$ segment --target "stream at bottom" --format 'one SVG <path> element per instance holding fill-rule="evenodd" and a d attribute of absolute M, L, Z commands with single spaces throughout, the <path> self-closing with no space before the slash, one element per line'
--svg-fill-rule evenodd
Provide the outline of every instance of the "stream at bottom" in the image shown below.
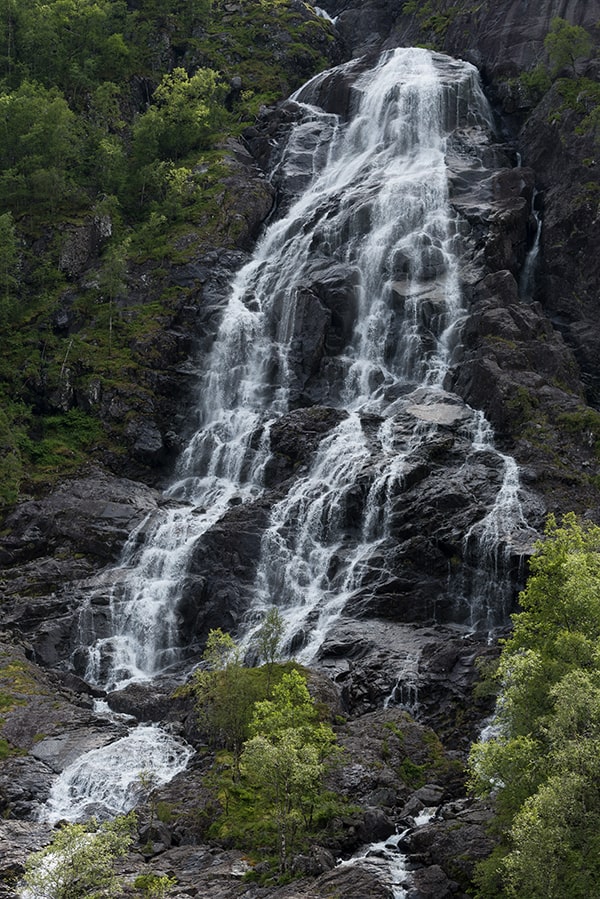
<path fill-rule="evenodd" d="M 343 866 L 358 866 L 376 872 L 383 882 L 387 883 L 391 888 L 394 899 L 407 899 L 412 877 L 410 864 L 406 855 L 399 847 L 401 843 L 412 830 L 425 825 L 434 817 L 437 808 L 424 808 L 414 819 L 414 825 L 396 833 L 384 840 L 366 845 L 350 858 L 339 863 Z"/>

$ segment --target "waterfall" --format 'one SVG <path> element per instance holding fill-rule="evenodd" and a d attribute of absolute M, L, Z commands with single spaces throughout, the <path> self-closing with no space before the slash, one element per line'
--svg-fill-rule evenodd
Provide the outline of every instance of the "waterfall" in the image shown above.
<path fill-rule="evenodd" d="M 531 215 L 535 223 L 534 239 L 532 245 L 526 255 L 520 275 L 519 280 L 519 295 L 522 300 L 531 302 L 533 295 L 535 276 L 540 250 L 542 229 L 542 219 L 536 205 L 537 202 L 538 192 L 534 189 L 531 202 Z"/>
<path fill-rule="evenodd" d="M 338 863 L 344 866 L 355 866 L 371 870 L 378 874 L 382 882 L 389 884 L 393 899 L 405 899 L 409 898 L 412 881 L 411 867 L 408 857 L 399 849 L 399 845 L 412 831 L 429 823 L 436 812 L 436 808 L 424 808 L 414 819 L 414 826 L 395 834 L 384 840 L 367 845 L 357 852 L 352 858 Z"/>
<path fill-rule="evenodd" d="M 299 117 L 281 160 L 279 176 L 297 186 L 286 212 L 267 228 L 250 262 L 237 275 L 197 392 L 196 429 L 180 459 L 166 506 L 131 537 L 119 568 L 107 573 L 99 594 L 91 596 L 80 618 L 84 677 L 110 690 L 151 678 L 177 660 L 186 640 L 179 632 L 177 607 L 195 545 L 234 504 L 249 503 L 264 495 L 272 424 L 293 409 L 321 403 L 344 411 L 341 422 L 323 438 L 308 469 L 298 474 L 285 496 L 273 505 L 263 537 L 245 628 L 249 635 L 265 608 L 276 602 L 285 620 L 288 648 L 306 662 L 314 657 L 325 634 L 357 591 L 390 575 L 379 563 L 390 543 L 396 490 L 413 460 L 441 428 L 462 422 L 473 432 L 472 452 L 482 452 L 475 433 L 482 418 L 443 388 L 466 314 L 458 274 L 465 224 L 451 205 L 448 192 L 447 142 L 455 129 L 472 129 L 487 140 L 492 120 L 473 66 L 421 49 L 399 49 L 384 53 L 373 69 L 364 72 L 354 60 L 333 71 L 352 82 L 348 120 L 319 107 L 318 99 L 330 72 L 317 76 L 293 97 Z M 467 539 L 486 545 L 510 544 L 512 532 L 522 524 L 516 468 L 509 457 L 496 455 L 506 474 L 496 501 Z M 342 287 L 342 301 L 320 290 L 324 271 L 334 271 Z M 490 617 L 472 608 L 473 627 Z M 488 439 L 484 451 L 496 453 Z"/>
<path fill-rule="evenodd" d="M 63 771 L 53 784 L 48 802 L 40 816 L 41 820 L 54 824 L 61 820 L 87 820 L 94 815 L 101 820 L 125 813 L 145 799 L 148 789 L 154 789 L 169 781 L 186 766 L 193 752 L 190 746 L 174 739 L 157 725 L 142 725 L 132 730 L 130 734 L 103 747 L 85 753 Z"/>
<path fill-rule="evenodd" d="M 445 427 L 461 431 L 470 456 L 493 457 L 501 478 L 494 498 L 465 536 L 465 555 L 480 556 L 480 578 L 447 587 L 464 607 L 456 616 L 474 628 L 494 625 L 493 598 L 488 588 L 506 553 L 524 539 L 527 527 L 520 504 L 518 474 L 514 460 L 495 451 L 486 419 L 444 389 L 466 314 L 458 275 L 466 225 L 450 203 L 446 157 L 449 136 L 458 130 L 475 132 L 481 144 L 488 140 L 491 117 L 473 66 L 418 48 L 385 52 L 372 70 L 355 60 L 332 71 L 350 84 L 347 117 L 323 110 L 318 100 L 332 73 L 319 74 L 293 97 L 297 119 L 280 160 L 277 176 L 292 195 L 281 214 L 265 231 L 250 262 L 237 274 L 197 392 L 194 429 L 161 508 L 131 535 L 118 567 L 103 573 L 81 611 L 76 670 L 108 692 L 157 677 L 180 659 L 190 638 L 180 632 L 179 605 L 195 548 L 234 505 L 250 504 L 267 495 L 273 425 L 293 410 L 319 405 L 337 409 L 337 424 L 323 436 L 313 457 L 271 501 L 242 632 L 248 641 L 266 609 L 276 603 L 285 622 L 288 652 L 310 663 L 329 630 L 356 596 L 382 588 L 395 574 L 389 555 L 403 484 Z M 99 808 L 112 815 L 135 804 L 141 769 L 159 781 L 185 766 L 189 749 L 160 730 L 142 724 L 123 740 L 82 757 L 58 778 L 45 817 L 80 818 Z M 387 701 L 417 707 L 418 658 L 408 658 Z"/>

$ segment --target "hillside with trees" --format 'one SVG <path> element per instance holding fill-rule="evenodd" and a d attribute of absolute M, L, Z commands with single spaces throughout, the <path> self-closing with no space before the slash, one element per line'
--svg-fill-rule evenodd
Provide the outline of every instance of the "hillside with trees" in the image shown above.
<path fill-rule="evenodd" d="M 130 3 L 102 0 L 6 3 L 2 3 L 0 46 L 0 192 L 2 255 L 0 262 L 1 390 L 2 503 L 12 504 L 20 491 L 37 491 L 91 458 L 127 470 L 132 431 L 154 408 L 153 392 L 161 393 L 147 367 L 173 366 L 189 348 L 189 337 L 184 348 L 155 349 L 151 362 L 145 353 L 158 328 L 172 327 L 183 301 L 165 276 L 170 264 L 183 265 L 207 247 L 246 247 L 256 226 L 252 209 L 232 214 L 239 187 L 230 141 L 252 123 L 261 106 L 279 100 L 326 64 L 332 40 L 330 26 L 303 6 L 274 2 L 213 5 L 203 2 Z M 147 458 L 139 458 L 133 467 L 149 476 Z M 143 268 L 143 292 L 131 289 Z M 259 209 L 272 201 L 268 194 L 255 202 Z M 117 415 L 107 412 L 110 403 L 123 406 Z M 260 185 L 249 192 L 248 205 L 261 189 Z"/>

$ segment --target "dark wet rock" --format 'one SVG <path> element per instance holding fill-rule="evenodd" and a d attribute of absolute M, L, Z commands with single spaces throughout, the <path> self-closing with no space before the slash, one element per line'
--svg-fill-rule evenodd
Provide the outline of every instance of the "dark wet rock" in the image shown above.
<path fill-rule="evenodd" d="M 209 896 L 213 899 L 322 899 L 326 896 L 340 895 L 347 899 L 392 899 L 391 889 L 382 883 L 375 872 L 352 866 L 338 866 L 316 878 L 304 877 L 284 886 L 274 887 L 263 887 L 243 881 L 243 875 L 250 871 L 251 867 L 241 851 L 230 850 L 226 851 L 205 845 L 170 848 L 145 864 L 141 857 L 132 855 L 120 864 L 121 876 L 125 882 L 132 882 L 139 873 L 169 874 L 177 876 L 176 896 L 185 897 Z M 318 856 L 325 865 L 327 857 L 318 849 Z"/>
<path fill-rule="evenodd" d="M 128 537 L 162 502 L 160 494 L 140 483 L 115 477 L 96 468 L 81 477 L 63 483 L 45 498 L 22 503 L 7 517 L 5 530 L 0 542 L 3 565 L 3 588 L 6 601 L 0 609 L 0 619 L 6 627 L 17 628 L 21 633 L 34 634 L 33 645 L 40 659 L 52 666 L 68 658 L 75 647 L 73 642 L 78 626 L 78 584 L 106 564 L 116 562 Z"/>
<path fill-rule="evenodd" d="M 384 839 L 392 833 L 391 820 L 420 785 L 429 784 L 428 790 L 423 793 L 424 798 L 460 795 L 460 768 L 456 766 L 451 755 L 447 755 L 432 731 L 427 726 L 418 723 L 404 710 L 392 707 L 361 715 L 336 728 L 338 739 L 344 751 L 340 763 L 330 774 L 332 784 L 344 795 L 365 806 L 365 811 L 356 828 L 358 832 L 356 837 L 362 844 Z M 385 816 L 379 816 L 369 802 L 381 791 L 386 791 L 388 803 L 384 808 Z"/>
<path fill-rule="evenodd" d="M 524 8 L 520 0 L 485 0 L 474 9 L 463 10 L 450 0 L 443 0 L 435 6 L 440 14 L 437 23 L 423 30 L 419 26 L 419 16 L 403 14 L 402 6 L 387 0 L 370 0 L 360 3 L 325 0 L 324 6 L 331 15 L 337 15 L 336 28 L 350 55 L 358 56 L 373 52 L 380 47 L 411 46 L 433 41 L 440 49 L 469 60 L 483 70 L 487 77 L 513 76 L 523 69 L 529 69 L 546 57 L 543 44 L 554 16 L 561 16 L 573 24 L 582 25 L 592 32 L 600 14 L 600 8 L 597 0 L 582 4 L 575 0 L 542 0 L 533 7 Z M 448 30 L 443 27 L 445 16 Z"/>
<path fill-rule="evenodd" d="M 193 704 L 192 700 L 176 693 L 177 688 L 180 684 L 180 679 L 165 677 L 155 678 L 151 683 L 134 683 L 129 685 L 121 690 L 111 692 L 108 697 L 111 710 L 126 715 L 141 721 L 163 722 L 171 724 L 185 722 L 187 718 L 193 715 Z"/>
<path fill-rule="evenodd" d="M 3 698 L 3 709 L 0 721 L 0 737 L 7 742 L 8 756 L 3 761 L 0 771 L 0 814 L 8 818 L 28 818 L 33 816 L 47 798 L 54 776 L 83 752 L 106 744 L 123 735 L 124 729 L 93 714 L 89 697 L 59 687 L 55 676 L 47 673 L 26 657 L 22 649 L 4 640 L 0 645 L 0 688 Z"/>
<path fill-rule="evenodd" d="M 48 843 L 50 835 L 50 828 L 46 825 L 22 821 L 0 821 L 0 897 L 8 899 L 17 895 L 15 890 L 16 884 L 24 872 L 26 860 L 30 854 L 41 849 Z"/>
<path fill-rule="evenodd" d="M 299 855 L 294 858 L 292 866 L 292 872 L 297 876 L 310 876 L 315 877 L 320 875 L 335 868 L 336 862 L 332 853 L 322 847 L 314 846 L 307 854 Z"/>
<path fill-rule="evenodd" d="M 492 816 L 489 808 L 480 803 L 463 800 L 463 808 L 451 817 L 444 818 L 444 806 L 429 824 L 414 830 L 408 837 L 408 846 L 412 859 L 422 865 L 414 874 L 415 887 L 425 896 L 437 896 L 433 886 L 438 883 L 438 889 L 451 891 L 438 893 L 445 896 L 457 891 L 457 886 L 467 891 L 471 882 L 475 864 L 488 856 L 497 841 L 490 833 L 489 824 Z M 458 882 L 452 887 L 444 884 L 444 878 Z"/>
<path fill-rule="evenodd" d="M 34 818 L 48 798 L 52 784 L 55 778 L 55 772 L 43 762 L 32 757 L 26 756 L 4 759 L 0 771 L 0 811 L 3 818 L 18 819 L 30 819 Z"/>
<path fill-rule="evenodd" d="M 380 808 L 367 805 L 357 828 L 357 836 L 361 843 L 365 844 L 385 839 L 395 832 L 395 822 Z"/>
<path fill-rule="evenodd" d="M 413 885 L 408 893 L 409 899 L 450 899 L 457 894 L 459 886 L 455 881 L 451 880 L 440 866 L 433 865 L 415 871 L 413 875 Z"/>
<path fill-rule="evenodd" d="M 166 456 L 166 448 L 163 436 L 154 421 L 149 419 L 138 421 L 126 427 L 125 436 L 131 438 L 133 442 L 132 451 L 135 456 L 143 461 L 153 464 L 157 464 L 165 460 Z"/>
<path fill-rule="evenodd" d="M 538 188 L 541 192 L 543 222 L 535 298 L 539 300 L 545 312 L 573 350 L 582 371 L 588 399 L 597 407 L 600 395 L 600 377 L 597 317 L 597 285 L 600 278 L 600 263 L 595 247 L 598 211 L 596 191 L 598 179 L 594 169 L 596 154 L 593 128 L 578 134 L 581 115 L 567 109 L 555 120 L 556 110 L 564 107 L 564 101 L 555 86 L 530 115 L 520 134 L 524 157 L 536 172 Z"/>
<path fill-rule="evenodd" d="M 79 226 L 70 226 L 63 237 L 63 243 L 59 260 L 59 268 L 72 279 L 82 274 L 93 260 L 97 257 L 102 246 L 112 234 L 112 222 L 108 215 L 93 217 Z M 58 315 L 55 321 L 57 326 L 64 329 L 66 322 Z"/>
<path fill-rule="evenodd" d="M 298 409 L 281 416 L 270 429 L 270 442 L 272 453 L 265 470 L 265 479 L 268 486 L 273 485 L 295 473 L 298 469 L 309 464 L 325 434 L 337 426 L 347 415 L 346 411 L 324 407 L 315 406 L 304 409 Z"/>
<path fill-rule="evenodd" d="M 56 736 L 46 737 L 38 742 L 31 748 L 30 753 L 33 757 L 43 762 L 56 774 L 61 772 L 84 753 L 103 747 L 126 734 L 125 728 L 106 724 L 100 728 L 94 727 L 91 720 L 86 728 L 73 728 Z"/>
<path fill-rule="evenodd" d="M 201 536 L 195 545 L 188 576 L 185 582 L 179 607 L 183 632 L 203 643 L 210 629 L 216 627 L 235 632 L 250 604 L 251 590 L 259 558 L 262 531 L 267 524 L 270 505 L 269 497 L 253 502 L 233 506 L 214 527 Z"/>
<path fill-rule="evenodd" d="M 255 159 L 241 141 L 231 138 L 226 143 L 227 154 L 226 159 L 230 169 L 230 173 L 224 182 L 235 197 L 235 207 L 231 210 L 232 214 L 228 226 L 230 234 L 234 236 L 235 246 L 244 250 L 252 249 L 260 228 L 270 212 L 274 202 L 275 190 L 268 180 L 264 178 L 256 165 Z"/>
<path fill-rule="evenodd" d="M 364 899 L 367 895 L 371 899 L 392 899 L 393 895 L 391 887 L 384 883 L 377 874 L 357 866 L 339 866 L 332 871 L 321 876 L 315 883 L 312 892 L 307 890 L 306 897 L 310 899 L 337 892 L 346 899 Z M 291 891 L 288 893 L 275 894 L 276 899 L 293 899 L 297 896 L 302 897 L 303 893 Z"/>
<path fill-rule="evenodd" d="M 484 635 L 481 640 L 445 627 L 425 627 L 373 620 L 359 622 L 342 619 L 332 628 L 319 653 L 319 666 L 327 672 L 341 692 L 342 700 L 355 716 L 371 712 L 385 704 L 389 712 L 399 716 L 414 715 L 421 722 L 434 728 L 448 747 L 465 751 L 477 736 L 481 721 L 489 709 L 489 703 L 473 701 L 472 692 L 477 676 L 474 663 L 476 658 L 493 655 L 495 650 L 488 646 Z"/>
<path fill-rule="evenodd" d="M 140 843 L 144 846 L 144 855 L 154 855 L 158 854 L 171 846 L 172 838 L 170 829 L 165 823 L 155 820 L 151 823 L 145 824 L 138 828 L 138 835 Z"/>
<path fill-rule="evenodd" d="M 63 483 L 42 500 L 23 503 L 5 520 L 5 531 L 0 542 L 5 562 L 21 563 L 39 559 L 45 555 L 59 555 L 69 549 L 103 562 L 111 562 L 117 559 L 123 544 L 133 529 L 150 512 L 158 507 L 159 494 L 142 484 L 111 476 L 97 469 L 83 476 Z"/>

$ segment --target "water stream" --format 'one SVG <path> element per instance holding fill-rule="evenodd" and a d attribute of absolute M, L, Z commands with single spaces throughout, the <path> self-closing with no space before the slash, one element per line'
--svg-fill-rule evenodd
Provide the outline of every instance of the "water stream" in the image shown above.
<path fill-rule="evenodd" d="M 542 219 L 537 207 L 538 192 L 534 189 L 531 204 L 531 214 L 535 223 L 534 239 L 532 245 L 527 253 L 520 273 L 519 282 L 519 295 L 522 300 L 531 302 L 534 293 L 536 269 L 538 264 L 541 244 L 542 226 Z"/>
<path fill-rule="evenodd" d="M 412 877 L 409 859 L 399 848 L 400 842 L 405 839 L 410 831 L 428 824 L 436 812 L 436 808 L 425 808 L 414 818 L 414 826 L 392 835 L 386 839 L 369 844 L 361 849 L 351 858 L 340 863 L 344 865 L 357 866 L 377 871 L 383 882 L 390 886 L 392 893 L 393 899 L 406 899 L 411 883 Z"/>

